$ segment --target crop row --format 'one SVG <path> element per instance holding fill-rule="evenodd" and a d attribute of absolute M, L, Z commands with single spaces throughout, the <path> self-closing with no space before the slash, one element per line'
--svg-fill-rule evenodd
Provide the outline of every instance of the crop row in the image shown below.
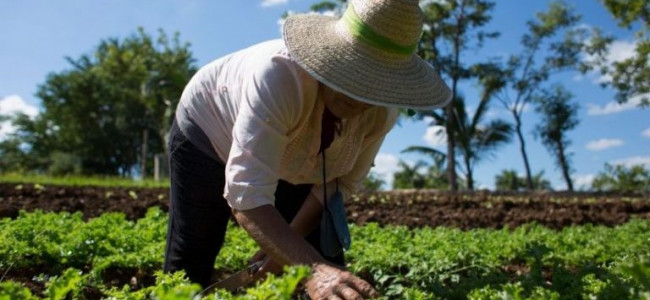
<path fill-rule="evenodd" d="M 351 227 L 353 246 L 346 254 L 349 269 L 373 283 L 387 299 L 648 299 L 650 295 L 650 220 L 634 220 L 615 228 L 591 225 L 568 227 L 558 231 L 537 225 L 525 225 L 512 230 L 478 229 L 467 231 L 442 227 L 411 230 L 405 227 L 380 226 L 376 224 Z M 17 219 L 0 219 L 0 299 L 35 298 L 63 299 L 67 297 L 91 299 L 106 297 L 118 299 L 143 299 L 148 298 L 187 299 L 198 293 L 200 288 L 183 280 L 181 274 L 170 275 L 159 273 L 162 264 L 167 214 L 156 208 L 151 208 L 144 217 L 136 221 L 127 221 L 122 213 L 109 213 L 85 222 L 80 213 L 21 213 Z M 224 246 L 214 266 L 223 276 L 241 268 L 256 250 L 255 244 L 239 227 L 231 226 Z M 221 291 L 216 295 L 205 296 L 211 299 L 287 299 L 299 281 L 307 275 L 305 269 L 290 269 L 289 275 L 271 279 L 245 294 L 233 296 Z"/>

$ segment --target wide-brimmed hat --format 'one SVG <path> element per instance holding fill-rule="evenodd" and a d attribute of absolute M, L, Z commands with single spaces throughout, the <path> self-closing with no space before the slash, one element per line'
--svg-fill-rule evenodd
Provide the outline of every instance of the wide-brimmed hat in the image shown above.
<path fill-rule="evenodd" d="M 286 19 L 283 30 L 284 41 L 293 59 L 312 76 L 335 90 L 362 102 L 383 106 L 423 109 L 437 108 L 446 105 L 451 98 L 451 92 L 432 66 L 419 57 L 416 53 L 422 31 L 423 17 L 417 0 L 351 0 L 342 18 L 338 19 L 333 17 L 313 14 L 291 15 Z"/>

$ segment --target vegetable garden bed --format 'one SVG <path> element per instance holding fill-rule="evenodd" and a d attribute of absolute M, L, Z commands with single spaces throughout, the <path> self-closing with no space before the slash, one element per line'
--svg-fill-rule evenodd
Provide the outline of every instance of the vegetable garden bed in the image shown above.
<path fill-rule="evenodd" d="M 353 247 L 346 254 L 349 268 L 374 284 L 387 299 L 648 299 L 650 288 L 650 220 L 633 220 L 623 225 L 612 227 L 590 225 L 566 227 L 559 231 L 538 225 L 526 225 L 511 229 L 481 229 L 463 230 L 445 227 L 412 229 L 401 226 L 380 226 L 374 223 L 363 226 L 352 225 Z M 92 299 L 104 298 L 123 299 L 192 299 L 201 289 L 182 280 L 182 274 L 164 275 L 159 272 L 162 264 L 167 215 L 158 208 L 151 208 L 144 217 L 135 221 L 127 220 L 122 213 L 108 213 L 85 221 L 79 213 L 21 213 L 16 219 L 0 219 L 0 299 L 34 299 L 42 297 L 53 299 Z M 241 228 L 230 226 L 224 247 L 214 266 L 223 277 L 245 266 L 248 258 L 257 250 L 255 244 Z M 288 276 L 268 281 L 243 294 L 233 295 L 220 291 L 220 299 L 289 299 L 298 281 L 307 275 L 304 269 L 293 269 Z"/>

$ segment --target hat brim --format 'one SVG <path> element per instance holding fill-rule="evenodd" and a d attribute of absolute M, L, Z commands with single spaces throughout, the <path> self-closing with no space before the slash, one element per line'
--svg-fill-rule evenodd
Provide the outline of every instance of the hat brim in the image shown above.
<path fill-rule="evenodd" d="M 320 15 L 291 15 L 285 21 L 283 29 L 284 41 L 292 58 L 313 77 L 339 92 L 359 101 L 382 106 L 421 109 L 432 109 L 444 106 L 451 100 L 451 91 L 431 66 L 415 54 L 405 56 L 388 54 L 346 37 L 336 26 L 338 19 Z"/>

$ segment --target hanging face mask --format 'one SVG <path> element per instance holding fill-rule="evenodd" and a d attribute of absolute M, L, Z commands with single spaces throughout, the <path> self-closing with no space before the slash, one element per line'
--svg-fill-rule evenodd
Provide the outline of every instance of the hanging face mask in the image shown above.
<path fill-rule="evenodd" d="M 349 250 L 351 241 L 347 223 L 347 219 L 343 201 L 343 197 L 338 186 L 338 178 L 336 181 L 336 191 L 329 200 L 327 197 L 326 173 L 325 164 L 326 166 L 325 151 L 332 141 L 336 132 L 340 133 L 340 126 L 337 130 L 337 125 L 336 118 L 329 110 L 325 109 L 323 120 L 323 132 L 321 138 L 321 147 L 320 151 L 322 155 L 323 171 L 324 207 L 320 227 L 320 239 L 321 251 L 325 256 L 333 258 L 342 254 L 344 250 Z"/>
<path fill-rule="evenodd" d="M 340 255 L 343 253 L 343 249 L 349 250 L 351 242 L 343 200 L 342 194 L 338 189 L 338 181 L 337 184 L 337 190 L 330 199 L 325 201 L 320 227 L 321 227 L 320 243 L 323 254 L 329 257 L 335 257 Z"/>

